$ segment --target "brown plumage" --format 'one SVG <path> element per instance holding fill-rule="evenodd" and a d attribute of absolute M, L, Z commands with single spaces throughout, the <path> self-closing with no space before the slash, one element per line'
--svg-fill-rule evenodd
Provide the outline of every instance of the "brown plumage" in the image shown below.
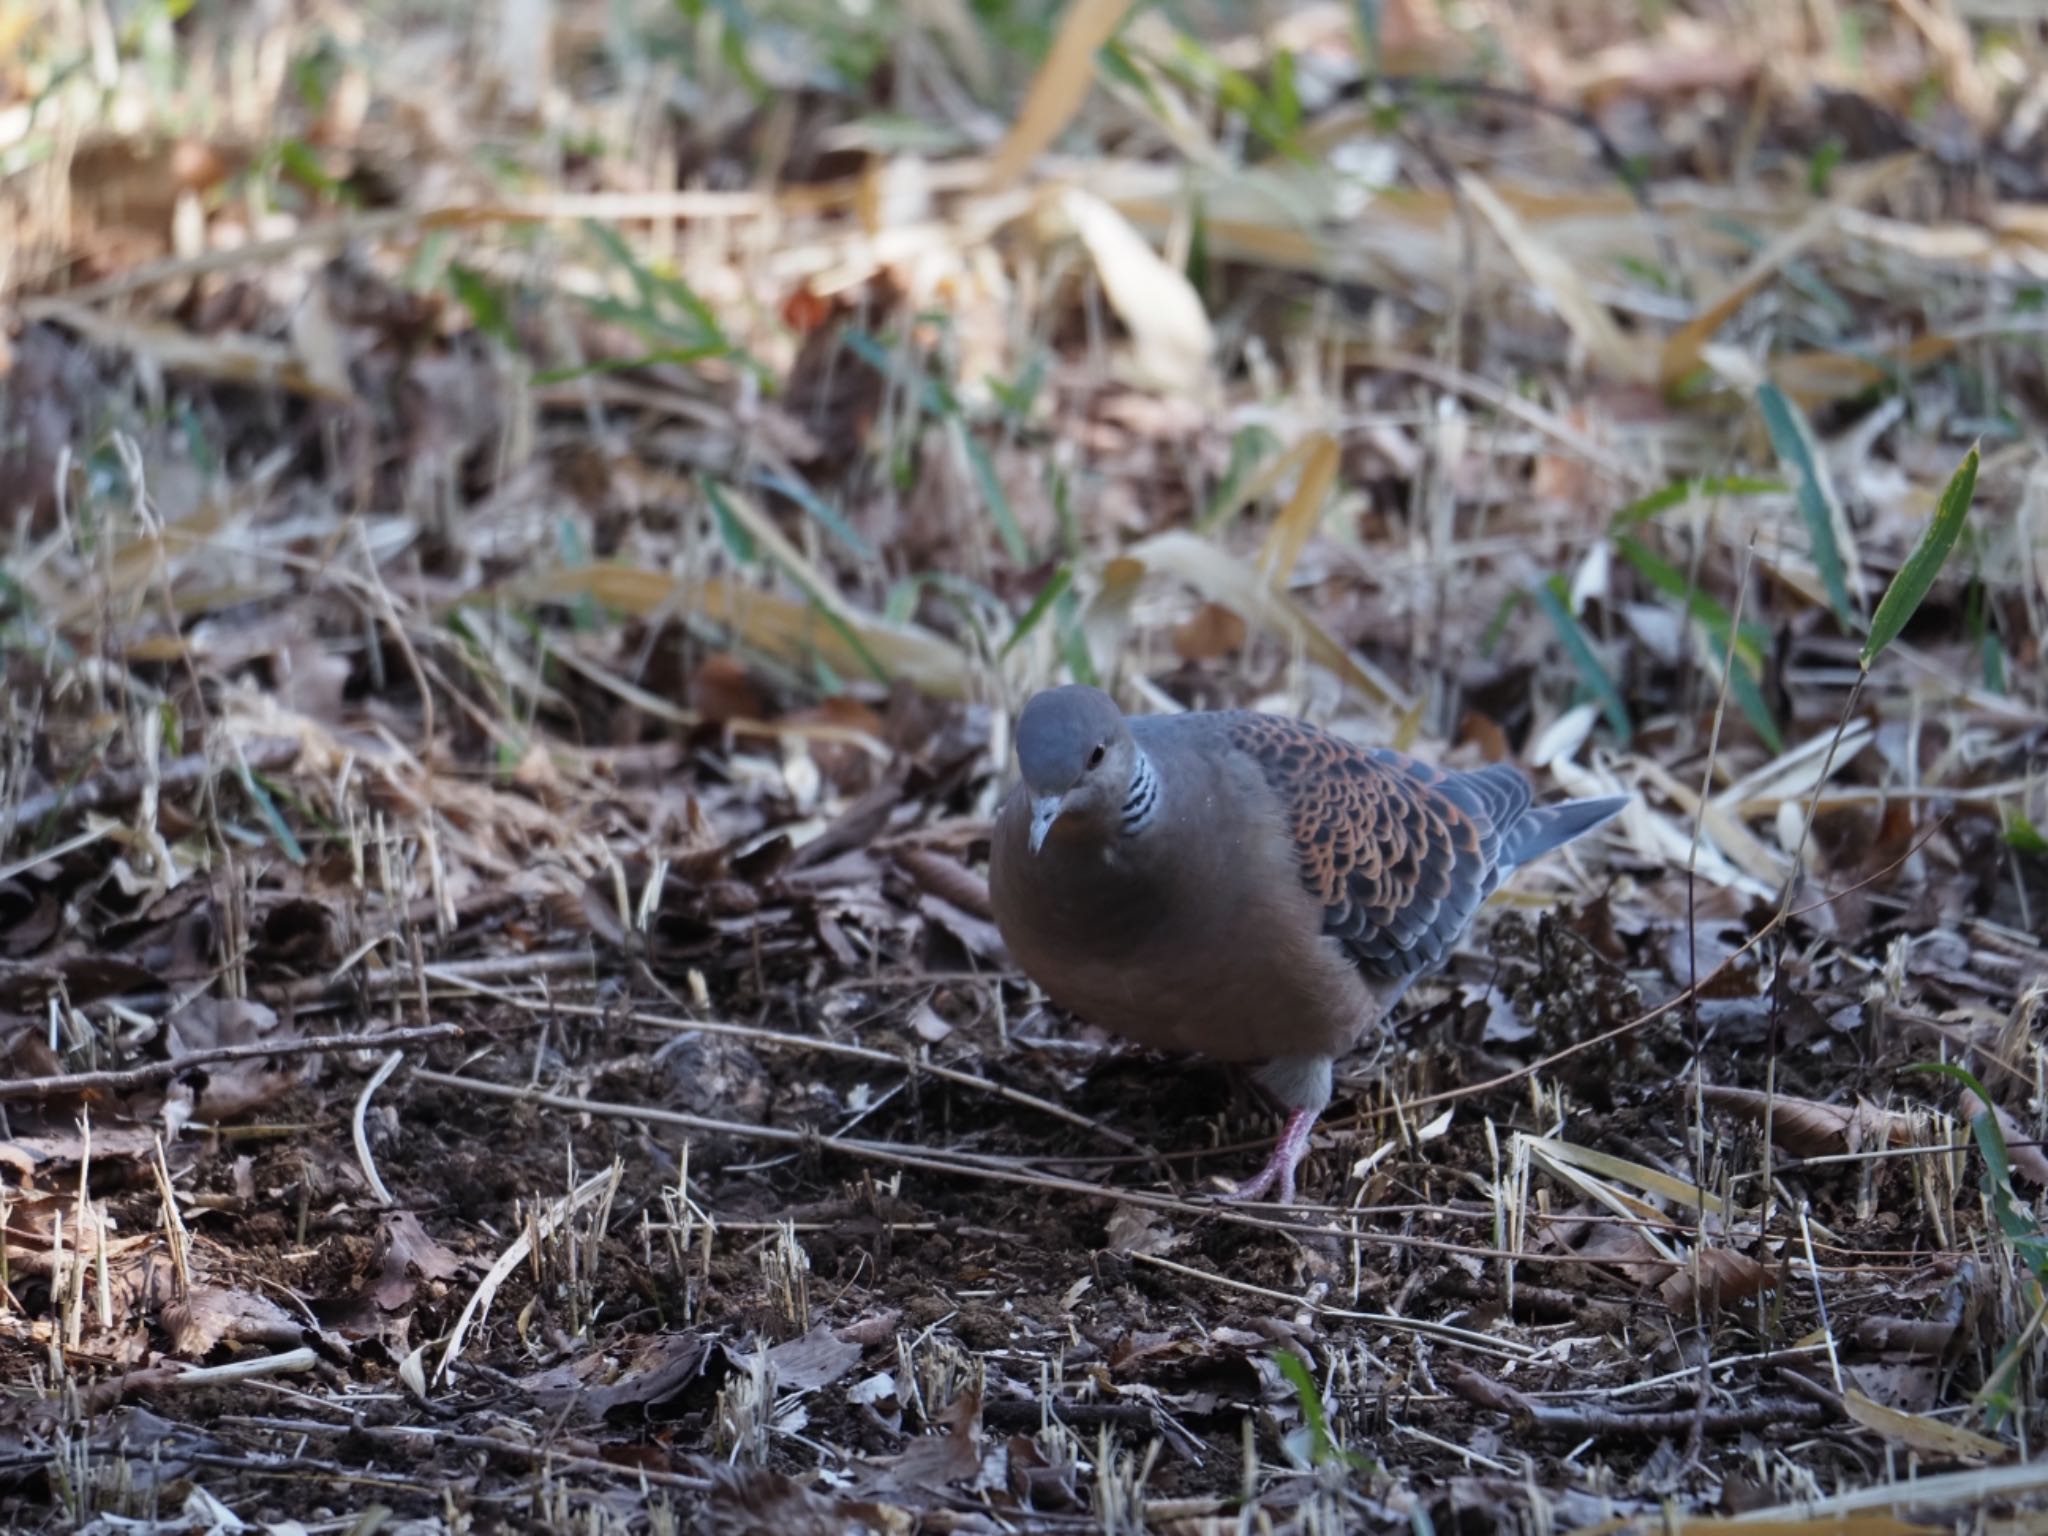
<path fill-rule="evenodd" d="M 1507 764 L 1468 773 L 1446 772 L 1387 749 L 1362 749 L 1296 720 L 1242 711 L 1124 719 L 1104 693 L 1065 687 L 1034 696 L 1018 722 L 1021 779 L 998 812 L 991 858 L 991 896 L 998 923 L 1017 963 L 1062 1007 L 1145 1044 L 1258 1065 L 1253 1077 L 1289 1110 L 1288 1126 L 1264 1171 L 1237 1192 L 1252 1198 L 1277 1182 L 1287 1201 L 1315 1119 L 1330 1097 L 1331 1063 L 1393 1007 L 1416 977 L 1444 962 L 1486 898 L 1515 867 L 1606 820 L 1626 802 L 1613 798 L 1535 808 L 1529 783 Z"/>

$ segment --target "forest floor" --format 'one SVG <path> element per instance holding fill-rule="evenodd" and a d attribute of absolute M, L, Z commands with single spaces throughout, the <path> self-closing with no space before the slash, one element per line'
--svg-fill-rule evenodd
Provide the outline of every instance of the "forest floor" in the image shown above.
<path fill-rule="evenodd" d="M 57 4 L 0 0 L 0 1369 L 0 1521 L 24 1531 L 1421 1532 L 1532 1530 L 2044 1528 L 2048 1055 L 2048 458 L 2048 33 L 1956 3 L 1280 5 L 972 4 Z M 1258 704 L 1457 766 L 1512 759 L 1548 794 L 1629 793 L 1618 822 L 1516 878 L 1456 959 L 1348 1060 L 1294 1208 L 1219 1204 L 1277 1128 L 1219 1066 L 1154 1056 L 1048 1007 L 1006 958 L 983 881 L 1016 709 L 1036 686 L 1097 679 L 1135 710 Z"/>

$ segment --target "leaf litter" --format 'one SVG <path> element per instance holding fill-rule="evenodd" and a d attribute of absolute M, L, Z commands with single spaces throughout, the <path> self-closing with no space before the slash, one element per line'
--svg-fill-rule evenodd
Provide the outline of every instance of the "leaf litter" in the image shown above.
<path fill-rule="evenodd" d="M 0 1266 L 0 1505 L 21 1529 L 432 1528 L 518 1516 L 541 1529 L 1299 1531 L 1831 1518 L 1847 1527 L 2038 1510 L 2043 1318 L 2044 732 L 2038 36 L 1936 5 L 1791 7 L 1739 30 L 1718 14 L 1550 6 L 1481 25 L 1422 5 L 1288 7 L 1262 25 L 1125 6 L 701 9 L 620 19 L 559 0 L 505 7 L 522 40 L 472 57 L 464 20 L 428 13 L 411 43 L 339 14 L 150 13 L 115 37 L 66 21 L 0 56 Z M 1134 706 L 1279 708 L 1461 765 L 1517 759 L 1558 792 L 1633 795 L 1612 836 L 1522 876 L 1443 978 L 1356 1055 L 1295 1212 L 1218 1207 L 1207 1192 L 1272 1126 L 1221 1071 L 1144 1055 L 1048 1008 L 1008 966 L 979 871 L 1021 699 L 1061 677 L 1114 683 Z M 213 79 L 219 111 L 150 124 Z M 1964 1091 L 1905 1068 L 1959 1062 Z"/>

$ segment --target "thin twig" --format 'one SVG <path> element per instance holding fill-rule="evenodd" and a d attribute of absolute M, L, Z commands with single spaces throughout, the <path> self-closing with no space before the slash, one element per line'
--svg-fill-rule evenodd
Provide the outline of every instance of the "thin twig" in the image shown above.
<path fill-rule="evenodd" d="M 0 1101 L 53 1098 L 88 1092 L 117 1093 L 178 1076 L 191 1069 L 237 1060 L 298 1056 L 419 1043 L 462 1035 L 461 1026 L 445 1023 L 376 1032 L 230 1045 L 194 1051 L 166 1061 L 146 1063 L 135 1067 L 30 1078 L 0 1079 Z"/>
<path fill-rule="evenodd" d="M 353 1416 L 348 1423 L 331 1423 L 310 1419 L 289 1419 L 225 1413 L 216 1423 L 296 1436 L 312 1435 L 335 1436 L 422 1451 L 443 1447 L 480 1452 L 495 1459 L 515 1458 L 544 1470 L 606 1476 L 691 1491 L 710 1491 L 709 1479 L 650 1468 L 638 1463 L 611 1463 L 598 1458 L 556 1451 L 545 1445 L 525 1444 L 495 1436 L 458 1433 L 441 1426 L 370 1425 Z"/>
<path fill-rule="evenodd" d="M 1118 1188 L 1037 1172 L 1014 1161 L 959 1150 L 921 1148 L 896 1143 L 827 1136 L 801 1130 L 718 1119 L 646 1105 L 615 1103 L 508 1085 L 421 1068 L 412 1071 L 407 1082 L 442 1086 L 461 1093 L 520 1101 L 571 1113 L 670 1126 L 699 1133 L 794 1146 L 815 1146 L 860 1160 L 1085 1197 L 1295 1236 L 1338 1237 L 1379 1246 L 1498 1260 L 1506 1255 L 1498 1249 L 1392 1233 L 1354 1232 L 1329 1224 L 1318 1225 L 1255 1215 L 1244 1207 L 1225 1202 L 1200 1203 L 1140 1190 Z M 1583 1255 L 1568 1253 L 1515 1255 L 1523 1263 L 1585 1264 Z"/>
<path fill-rule="evenodd" d="M 1087 1130 L 1127 1150 L 1141 1161 L 1164 1165 L 1161 1155 L 1138 1140 L 1058 1103 L 959 1069 L 946 1067 L 908 1054 L 824 1038 L 720 1021 L 709 1021 L 551 1000 L 545 1002 L 481 985 L 472 980 L 445 973 L 442 968 L 431 964 L 423 969 L 429 979 L 443 981 L 524 1011 L 636 1024 L 667 1030 L 727 1036 L 795 1050 L 833 1054 L 897 1067 L 983 1092 Z"/>
<path fill-rule="evenodd" d="M 1154 1254 L 1135 1251 L 1129 1255 L 1133 1260 L 1202 1282 L 1263 1297 L 1303 1309 L 1319 1316 L 1363 1322 L 1397 1331 L 1409 1332 L 1509 1359 L 1529 1359 L 1539 1352 L 1533 1347 L 1454 1326 L 1391 1313 L 1362 1311 L 1339 1307 L 1179 1263 Z"/>
<path fill-rule="evenodd" d="M 1824 1422 L 1838 1416 L 1827 1406 L 1809 1401 L 1757 1400 L 1733 1409 L 1711 1409 L 1702 1414 L 1694 1407 L 1665 1411 L 1619 1412 L 1586 1405 L 1567 1407 L 1536 1401 L 1513 1388 L 1454 1362 L 1438 1366 L 1438 1376 L 1459 1396 L 1478 1406 L 1512 1414 L 1520 1425 L 1547 1434 L 1573 1438 L 1596 1437 L 1636 1437 L 1659 1438 L 1689 1435 L 1699 1426 L 1704 1433 L 1722 1434 Z"/>

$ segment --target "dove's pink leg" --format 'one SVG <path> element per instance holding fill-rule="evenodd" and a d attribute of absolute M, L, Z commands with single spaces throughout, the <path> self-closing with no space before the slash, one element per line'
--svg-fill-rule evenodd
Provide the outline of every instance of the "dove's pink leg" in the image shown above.
<path fill-rule="evenodd" d="M 1259 1173 L 1238 1185 L 1222 1197 L 1232 1201 L 1251 1201 L 1259 1199 L 1278 1182 L 1279 1203 L 1292 1206 L 1296 1197 L 1296 1169 L 1307 1156 L 1310 1138 L 1319 1113 L 1319 1108 L 1299 1108 L 1291 1112 L 1272 1153 Z"/>

